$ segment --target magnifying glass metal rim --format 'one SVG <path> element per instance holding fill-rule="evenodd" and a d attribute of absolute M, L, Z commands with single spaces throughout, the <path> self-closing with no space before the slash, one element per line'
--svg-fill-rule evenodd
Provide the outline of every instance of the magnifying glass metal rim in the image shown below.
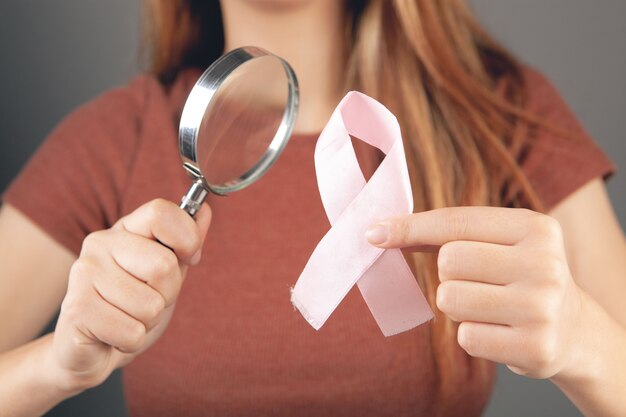
<path fill-rule="evenodd" d="M 242 189 L 254 182 L 266 172 L 273 164 L 286 145 L 292 133 L 299 105 L 299 90 L 297 78 L 291 66 L 283 59 L 259 47 L 245 46 L 231 51 L 216 60 L 200 77 L 190 92 L 181 115 L 179 131 L 179 149 L 184 167 L 193 179 L 194 183 L 180 205 L 193 216 L 196 210 L 192 206 L 201 204 L 205 197 L 207 192 L 223 195 Z M 227 78 L 236 68 L 250 60 L 268 56 L 276 59 L 283 65 L 288 83 L 288 92 L 287 103 L 278 129 L 267 150 L 255 165 L 239 177 L 232 180 L 225 184 L 209 184 L 204 177 L 198 165 L 198 137 L 201 124 L 206 110 L 216 93 Z"/>

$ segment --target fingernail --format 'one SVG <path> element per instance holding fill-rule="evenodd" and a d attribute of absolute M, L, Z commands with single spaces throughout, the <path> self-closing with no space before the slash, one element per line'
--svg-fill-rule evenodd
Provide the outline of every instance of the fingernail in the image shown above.
<path fill-rule="evenodd" d="M 201 250 L 198 250 L 192 257 L 190 260 L 190 265 L 194 266 L 196 265 L 200 262 L 201 258 Z"/>
<path fill-rule="evenodd" d="M 366 232 L 365 237 L 371 244 L 378 245 L 385 243 L 387 241 L 389 232 L 388 231 L 388 226 L 384 224 L 378 224 L 369 228 Z"/>

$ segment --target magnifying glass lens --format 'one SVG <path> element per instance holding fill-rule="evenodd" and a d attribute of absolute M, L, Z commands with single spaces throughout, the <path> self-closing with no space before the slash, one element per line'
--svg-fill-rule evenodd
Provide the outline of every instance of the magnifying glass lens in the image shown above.
<path fill-rule="evenodd" d="M 189 94 L 181 115 L 179 131 L 179 149 L 184 167 L 192 179 L 192 185 L 182 199 L 181 208 L 194 217 L 208 194 L 226 195 L 244 188 L 261 178 L 277 159 L 289 140 L 295 123 L 299 102 L 299 92 L 297 78 L 291 66 L 283 59 L 261 48 L 249 46 L 230 51 L 215 61 L 200 77 Z"/>
<path fill-rule="evenodd" d="M 262 159 L 278 131 L 287 105 L 289 91 L 284 66 L 274 57 L 268 56 L 254 59 L 246 62 L 236 68 L 219 87 L 204 113 L 198 134 L 197 145 L 197 163 L 208 184 L 227 188 L 230 182 L 237 179 L 245 178 L 247 173 L 253 173 L 255 167 Z"/>

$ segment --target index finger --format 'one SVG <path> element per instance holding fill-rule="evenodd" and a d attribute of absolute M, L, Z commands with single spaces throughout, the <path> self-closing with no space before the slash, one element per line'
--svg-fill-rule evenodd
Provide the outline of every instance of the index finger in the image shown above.
<path fill-rule="evenodd" d="M 539 214 L 527 209 L 471 206 L 469 207 L 453 207 L 437 209 L 388 219 L 372 226 L 366 234 L 367 239 L 374 245 L 385 248 L 421 246 L 440 246 L 451 241 L 460 240 L 477 241 L 507 245 L 513 245 L 521 241 L 528 233 L 531 219 Z"/>
<path fill-rule="evenodd" d="M 145 204 L 118 221 L 114 227 L 120 227 L 127 231 L 147 238 L 156 240 L 174 251 L 178 258 L 185 263 L 190 263 L 193 257 L 200 249 L 209 225 L 211 215 L 208 207 L 205 203 L 197 214 L 196 221 L 174 203 L 161 199 L 156 199 Z"/>

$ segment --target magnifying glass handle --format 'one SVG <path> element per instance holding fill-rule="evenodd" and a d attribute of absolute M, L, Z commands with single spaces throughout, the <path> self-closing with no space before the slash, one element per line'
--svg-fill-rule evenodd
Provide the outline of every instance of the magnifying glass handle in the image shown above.
<path fill-rule="evenodd" d="M 191 217 L 195 218 L 196 213 L 198 212 L 202 204 L 205 200 L 209 192 L 204 186 L 202 179 L 197 179 L 199 180 L 194 181 L 189 189 L 182 199 L 180 206 L 183 210 L 187 212 Z"/>

